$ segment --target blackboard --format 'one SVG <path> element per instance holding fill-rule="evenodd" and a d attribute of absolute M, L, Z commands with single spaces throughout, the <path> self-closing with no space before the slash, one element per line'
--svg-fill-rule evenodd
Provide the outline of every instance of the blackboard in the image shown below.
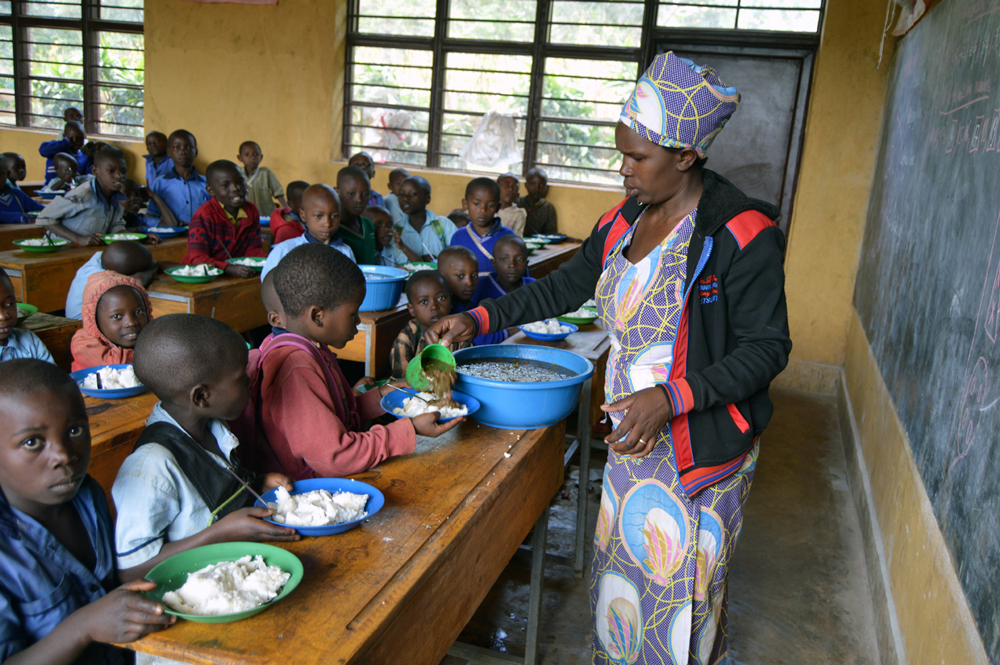
<path fill-rule="evenodd" d="M 991 662 L 1000 663 L 1000 399 L 1000 187 L 1000 0 L 952 0 L 939 5 L 901 41 L 895 54 L 880 149 L 854 297 L 854 301 L 880 369 L 906 431 L 918 467 Z M 853 102 L 846 96 L 842 101 L 847 112 Z"/>

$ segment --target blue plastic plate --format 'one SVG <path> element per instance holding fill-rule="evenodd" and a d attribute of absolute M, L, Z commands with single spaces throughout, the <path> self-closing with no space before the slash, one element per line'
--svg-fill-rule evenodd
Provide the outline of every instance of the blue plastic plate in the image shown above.
<path fill-rule="evenodd" d="M 405 418 L 392 412 L 394 408 L 403 408 L 404 400 L 412 396 L 412 395 L 397 390 L 393 390 L 382 397 L 380 404 L 385 411 L 398 419 Z M 481 406 L 480 402 L 475 398 L 459 392 L 452 391 L 452 396 L 453 400 L 467 407 L 468 411 L 467 417 L 478 411 Z M 437 421 L 444 424 L 455 418 L 444 418 Z M 412 393 L 416 394 L 417 390 Z"/>
<path fill-rule="evenodd" d="M 142 385 L 132 388 L 112 390 L 108 389 L 103 390 L 84 388 L 83 383 L 86 377 L 106 367 L 116 368 L 120 370 L 130 366 L 129 364 L 112 364 L 114 365 L 98 366 L 87 368 L 73 372 L 70 375 L 77 384 L 83 394 L 93 397 L 107 399 L 119 399 L 138 395 L 143 393 L 147 390 L 146 386 Z"/>
<path fill-rule="evenodd" d="M 558 341 L 563 340 L 573 333 L 578 331 L 578 327 L 570 323 L 560 322 L 561 325 L 571 329 L 569 332 L 556 334 L 545 334 L 533 332 L 525 330 L 523 326 L 519 326 L 519 328 L 524 334 L 530 338 L 545 341 Z"/>
<path fill-rule="evenodd" d="M 358 494 L 367 494 L 369 498 L 366 506 L 367 514 L 364 518 L 357 520 L 334 525 L 305 527 L 285 525 L 266 518 L 265 520 L 279 526 L 287 526 L 294 529 L 303 536 L 325 536 L 347 531 L 357 526 L 362 522 L 376 514 L 385 505 L 385 498 L 381 491 L 366 483 L 351 479 L 329 478 L 299 480 L 294 483 L 294 490 L 289 494 L 294 495 L 322 489 L 334 494 L 341 492 L 348 492 Z M 276 488 L 261 495 L 265 502 L 276 502 Z M 259 507 L 266 507 L 258 500 L 254 504 Z"/>
<path fill-rule="evenodd" d="M 151 227 L 146 229 L 146 233 L 155 235 L 162 239 L 167 238 L 179 237 L 179 236 L 187 234 L 189 228 L 182 226 L 177 227 Z"/>

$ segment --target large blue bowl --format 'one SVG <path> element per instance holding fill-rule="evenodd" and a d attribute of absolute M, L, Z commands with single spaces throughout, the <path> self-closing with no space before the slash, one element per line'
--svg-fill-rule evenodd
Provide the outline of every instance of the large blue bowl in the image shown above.
<path fill-rule="evenodd" d="M 365 275 L 366 279 L 366 295 L 358 311 L 382 311 L 395 308 L 399 301 L 407 278 L 410 274 L 404 269 L 370 265 L 359 266 Z"/>
<path fill-rule="evenodd" d="M 539 333 L 526 330 L 523 326 L 519 326 L 519 328 L 527 337 L 543 341 L 560 341 L 565 339 L 570 335 L 578 331 L 578 327 L 574 324 L 560 321 L 560 325 L 569 328 L 569 332 L 552 334 Z"/>
<path fill-rule="evenodd" d="M 116 368 L 120 370 L 130 366 L 129 364 L 111 364 L 113 365 L 98 366 L 82 369 L 71 373 L 70 375 L 77 384 L 83 394 L 97 398 L 112 399 L 117 399 L 129 397 L 141 394 L 147 390 L 146 386 L 142 385 L 132 388 L 112 390 L 108 389 L 103 390 L 84 388 L 82 384 L 86 377 L 106 367 Z"/>
<path fill-rule="evenodd" d="M 393 390 L 383 396 L 380 402 L 381 407 L 389 414 L 394 416 L 398 419 L 406 417 L 393 413 L 393 408 L 403 408 L 404 401 L 413 395 L 396 390 Z M 452 390 L 452 399 L 462 405 L 466 406 L 468 410 L 468 416 L 471 416 L 481 408 L 481 404 L 476 398 Z M 447 423 L 455 418 L 443 418 L 438 420 L 439 423 Z M 417 391 L 411 391 L 415 395 Z"/>
<path fill-rule="evenodd" d="M 303 536 L 325 536 L 348 531 L 374 515 L 384 506 L 385 498 L 381 491 L 366 483 L 351 479 L 329 478 L 318 478 L 301 480 L 294 482 L 294 489 L 289 494 L 294 495 L 322 489 L 334 494 L 338 492 L 349 492 L 357 494 L 367 494 L 369 498 L 366 507 L 368 514 L 363 518 L 349 522 L 333 525 L 306 527 L 308 526 L 291 526 L 265 519 L 273 524 L 294 529 Z M 263 494 L 261 498 L 266 502 L 276 502 L 276 488 Z M 254 503 L 258 507 L 264 507 L 259 500 Z"/>
<path fill-rule="evenodd" d="M 463 349 L 453 352 L 458 365 L 476 360 L 521 358 L 554 364 L 573 372 L 574 376 L 559 381 L 536 383 L 512 383 L 472 377 L 459 373 L 454 389 L 477 399 L 482 404 L 474 419 L 482 424 L 500 429 L 535 429 L 550 426 L 560 422 L 574 410 L 579 402 L 582 385 L 594 373 L 594 365 L 584 357 L 565 350 L 539 346 L 505 344 L 480 346 Z"/>

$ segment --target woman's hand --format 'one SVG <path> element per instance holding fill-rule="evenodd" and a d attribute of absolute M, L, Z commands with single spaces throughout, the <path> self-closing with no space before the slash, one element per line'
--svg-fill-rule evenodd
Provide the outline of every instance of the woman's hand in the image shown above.
<path fill-rule="evenodd" d="M 613 451 L 621 455 L 640 458 L 650 453 L 655 446 L 660 433 L 673 417 L 672 406 L 661 389 L 655 386 L 637 392 L 611 404 L 600 405 L 604 413 L 616 413 L 627 410 L 628 412 L 614 431 L 606 437 L 605 441 Z"/>
<path fill-rule="evenodd" d="M 474 321 L 471 316 L 463 313 L 446 316 L 436 323 L 423 335 L 428 344 L 439 343 L 449 348 L 455 343 L 459 343 L 470 340 L 475 337 L 478 331 Z"/>

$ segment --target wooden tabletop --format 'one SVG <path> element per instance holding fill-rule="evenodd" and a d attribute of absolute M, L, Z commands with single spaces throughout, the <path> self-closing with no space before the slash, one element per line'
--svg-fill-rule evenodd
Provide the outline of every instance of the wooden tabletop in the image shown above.
<path fill-rule="evenodd" d="M 529 255 L 529 276 L 538 279 L 547 275 L 559 268 L 562 264 L 571 259 L 579 250 L 582 246 L 582 241 L 568 240 L 558 244 L 549 244 Z"/>
<path fill-rule="evenodd" d="M 14 243 L 15 240 L 38 238 L 42 237 L 45 227 L 34 224 L 0 224 L 0 251 L 7 251 L 20 249 Z"/>
<path fill-rule="evenodd" d="M 563 482 L 564 424 L 535 431 L 494 430 L 469 421 L 436 440 L 418 438 L 416 454 L 394 458 L 355 478 L 374 485 L 386 495 L 386 507 L 355 530 L 327 537 L 311 538 L 281 546 L 298 555 L 304 566 L 304 580 L 292 594 L 271 608 L 249 619 L 224 625 L 183 622 L 126 647 L 189 663 L 319 664 L 338 663 L 439 663 Z"/>
<path fill-rule="evenodd" d="M 17 328 L 29 330 L 36 334 L 50 351 L 56 364 L 69 372 L 72 362 L 72 355 L 70 345 L 73 334 L 81 328 L 82 321 L 40 312 L 27 317 Z"/>
<path fill-rule="evenodd" d="M 261 282 L 258 276 L 247 278 L 221 276 L 211 282 L 200 284 L 188 284 L 178 282 L 168 275 L 162 274 L 157 276 L 147 288 L 153 307 L 154 317 L 170 313 L 188 313 L 204 315 L 222 321 L 239 332 L 244 332 L 266 324 L 267 320 L 260 293 Z"/>
<path fill-rule="evenodd" d="M 394 309 L 374 312 L 359 312 L 361 322 L 358 328 L 358 334 L 343 349 L 335 351 L 339 359 L 365 363 L 365 373 L 378 379 L 387 378 L 391 373 L 391 350 L 393 342 L 411 318 L 406 307 L 407 299 L 404 292 L 399 303 Z"/>

